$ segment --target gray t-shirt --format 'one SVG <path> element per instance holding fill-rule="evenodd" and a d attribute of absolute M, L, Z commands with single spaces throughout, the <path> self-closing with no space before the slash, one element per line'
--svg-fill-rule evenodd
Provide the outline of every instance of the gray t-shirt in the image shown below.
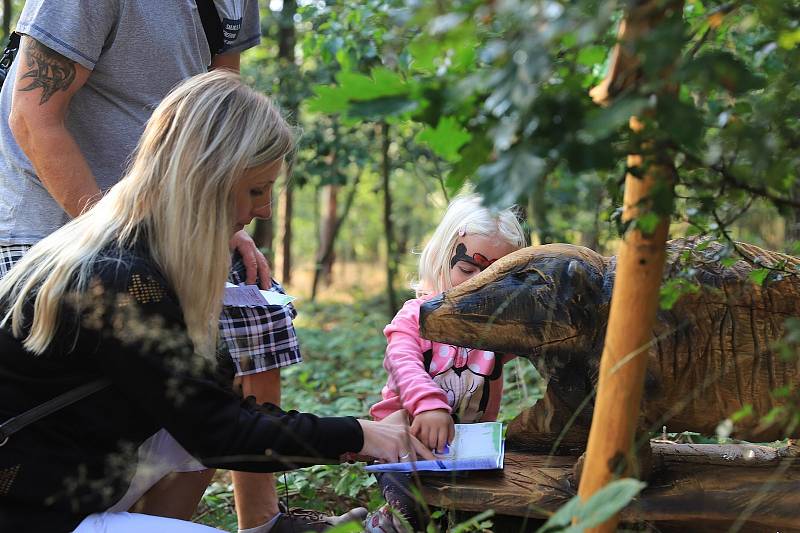
<path fill-rule="evenodd" d="M 71 101 L 66 124 L 88 162 L 102 190 L 107 190 L 119 180 L 152 111 L 168 92 L 183 79 L 206 71 L 211 56 L 195 0 L 27 0 L 16 29 L 93 72 Z M 0 95 L 0 245 L 32 244 L 51 233 L 67 222 L 69 217 L 45 189 L 36 175 L 30 162 L 16 142 L 8 126 L 16 70 L 25 58 L 16 58 Z M 257 0 L 214 0 L 224 27 L 225 51 L 240 51 L 256 45 L 261 40 Z"/>

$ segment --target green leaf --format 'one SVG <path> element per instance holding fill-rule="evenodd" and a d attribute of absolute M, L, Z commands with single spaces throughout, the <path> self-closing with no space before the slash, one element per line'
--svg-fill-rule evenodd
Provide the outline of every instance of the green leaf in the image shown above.
<path fill-rule="evenodd" d="M 418 38 L 414 39 L 408 46 L 409 51 L 413 60 L 412 67 L 419 71 L 430 73 L 435 72 L 436 68 L 435 60 L 440 56 L 441 50 L 441 46 L 436 42 L 432 40 L 425 34 L 421 34 Z"/>
<path fill-rule="evenodd" d="M 608 47 L 600 46 L 589 46 L 582 48 L 578 54 L 576 59 L 578 63 L 590 67 L 604 62 L 609 51 Z"/>
<path fill-rule="evenodd" d="M 705 129 L 701 112 L 694 105 L 681 101 L 674 97 L 661 96 L 657 105 L 657 121 L 659 130 L 668 135 L 676 144 L 689 148 L 693 153 L 697 149 Z"/>
<path fill-rule="evenodd" d="M 800 28 L 790 32 L 784 32 L 780 34 L 777 41 L 780 46 L 785 49 L 790 49 L 795 47 L 800 41 Z"/>
<path fill-rule="evenodd" d="M 359 533 L 363 531 L 363 525 L 358 522 L 354 522 L 350 521 L 336 526 L 329 529 L 326 529 L 327 533 Z"/>
<path fill-rule="evenodd" d="M 731 415 L 731 420 L 736 423 L 746 418 L 750 417 L 754 414 L 754 410 L 752 404 L 746 404 L 740 409 Z"/>
<path fill-rule="evenodd" d="M 348 107 L 348 96 L 337 87 L 331 86 L 318 85 L 313 87 L 312 89 L 316 96 L 308 101 L 307 107 L 310 112 L 314 112 L 330 114 L 341 113 L 345 112 Z"/>
<path fill-rule="evenodd" d="M 387 96 L 364 101 L 351 101 L 347 112 L 348 118 L 361 118 L 373 120 L 379 119 L 384 117 L 400 115 L 416 111 L 419 107 L 419 102 L 408 98 L 404 96 Z"/>
<path fill-rule="evenodd" d="M 671 309 L 674 305 L 683 295 L 698 292 L 699 288 L 694 284 L 685 279 L 679 278 L 673 278 L 664 282 L 660 290 L 660 308 L 666 310 Z"/>
<path fill-rule="evenodd" d="M 582 531 L 587 528 L 594 527 L 606 521 L 630 503 L 647 484 L 629 477 L 611 482 L 596 493 L 579 509 L 578 522 L 575 526 L 574 532 Z"/>
<path fill-rule="evenodd" d="M 554 513 L 541 528 L 537 529 L 537 533 L 553 533 L 562 531 L 571 524 L 573 516 L 577 515 L 582 503 L 579 496 L 576 495 Z"/>
<path fill-rule="evenodd" d="M 370 75 L 347 71 L 340 72 L 336 77 L 339 88 L 350 100 L 367 100 L 387 96 L 405 94 L 410 90 L 400 74 L 383 67 L 372 69 Z"/>
<path fill-rule="evenodd" d="M 456 525 L 450 529 L 450 533 L 463 533 L 472 530 L 476 526 L 481 524 L 485 520 L 495 515 L 495 511 L 490 509 L 473 517 L 462 523 Z"/>
<path fill-rule="evenodd" d="M 482 132 L 473 135 L 471 140 L 463 148 L 460 153 L 461 157 L 448 175 L 445 181 L 445 185 L 449 195 L 453 196 L 458 193 L 467 180 L 473 177 L 479 167 L 488 161 L 493 149 L 493 142 Z"/>
<path fill-rule="evenodd" d="M 627 124 L 631 116 L 635 116 L 641 113 L 647 106 L 647 99 L 630 97 L 617 99 L 610 106 L 603 108 L 598 108 L 589 113 L 584 127 L 582 133 L 586 135 L 591 140 L 603 139 L 619 128 Z"/>
<path fill-rule="evenodd" d="M 635 228 L 642 232 L 644 234 L 652 234 L 655 230 L 660 220 L 660 218 L 656 213 L 652 212 L 647 212 L 637 218 Z"/>
<path fill-rule="evenodd" d="M 739 95 L 752 90 L 763 88 L 767 82 L 761 77 L 756 75 L 739 59 L 729 52 L 721 50 L 712 50 L 698 56 L 684 65 L 680 72 L 680 78 L 685 81 L 698 84 L 708 90 L 721 88 L 734 95 Z"/>
<path fill-rule="evenodd" d="M 732 266 L 737 263 L 739 259 L 734 257 L 725 257 L 727 258 L 723 258 L 720 262 L 723 266 L 727 268 Z"/>
<path fill-rule="evenodd" d="M 647 484 L 630 478 L 624 478 L 610 483 L 594 494 L 584 505 L 579 496 L 575 496 L 555 513 L 548 520 L 536 533 L 553 533 L 558 532 L 581 533 L 587 528 L 596 526 L 606 521 L 632 501 Z M 573 518 L 577 523 L 572 524 Z"/>
<path fill-rule="evenodd" d="M 749 274 L 749 278 L 756 284 L 759 285 L 763 285 L 767 277 L 770 273 L 770 269 L 766 268 L 753 269 Z"/>
<path fill-rule="evenodd" d="M 416 141 L 427 145 L 438 155 L 448 161 L 454 162 L 459 159 L 458 150 L 472 138 L 471 134 L 464 129 L 453 117 L 442 117 L 435 128 L 427 127 L 418 133 L 415 139 Z"/>

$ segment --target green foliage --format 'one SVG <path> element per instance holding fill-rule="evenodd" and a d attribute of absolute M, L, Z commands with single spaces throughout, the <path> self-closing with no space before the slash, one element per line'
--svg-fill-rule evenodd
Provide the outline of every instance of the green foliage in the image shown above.
<path fill-rule="evenodd" d="M 453 162 L 459 159 L 458 151 L 464 144 L 470 140 L 472 136 L 451 117 L 442 117 L 435 128 L 427 127 L 418 133 L 415 139 L 418 142 L 428 145 L 436 155 L 448 161 Z"/>
<path fill-rule="evenodd" d="M 400 75 L 385 68 L 380 67 L 372 70 L 369 75 L 344 71 L 340 71 L 336 76 L 337 86 L 318 86 L 313 89 L 317 96 L 308 102 L 308 110 L 312 112 L 341 113 L 348 119 L 378 119 L 391 116 L 402 115 L 416 111 L 421 104 L 413 98 L 416 87 L 403 79 Z"/>
<path fill-rule="evenodd" d="M 222 529 L 235 533 L 238 529 L 237 519 L 234 506 L 233 489 L 231 484 L 215 481 L 206 489 L 193 521 L 199 523 Z"/>
<path fill-rule="evenodd" d="M 671 309 L 676 302 L 684 295 L 698 292 L 699 288 L 696 283 L 684 278 L 679 277 L 667 280 L 662 285 L 660 291 L 660 308 L 666 310 Z"/>
<path fill-rule="evenodd" d="M 493 510 L 487 510 L 476 515 L 468 520 L 457 525 L 450 529 L 450 533 L 464 533 L 472 531 L 492 531 L 492 522 L 487 519 L 491 518 L 495 514 Z"/>
<path fill-rule="evenodd" d="M 631 502 L 647 484 L 634 479 L 626 478 L 611 482 L 593 495 L 586 503 L 582 502 L 579 496 L 575 496 L 555 513 L 548 520 L 536 533 L 579 533 L 588 528 L 594 527 L 606 521 Z"/>
<path fill-rule="evenodd" d="M 625 2 L 548 0 L 407 2 L 399 0 L 369 0 L 365 2 L 317 2 L 301 5 L 296 22 L 300 55 L 296 65 L 276 65 L 267 51 L 245 65 L 245 74 L 288 106 L 299 104 L 306 133 L 297 158 L 295 180 L 306 187 L 298 194 L 298 253 L 311 258 L 318 228 L 310 214 L 318 212 L 318 187 L 328 184 L 356 187 L 355 222 L 345 224 L 337 253 L 340 257 L 375 260 L 381 247 L 380 217 L 375 207 L 381 142 L 375 123 L 391 121 L 392 186 L 397 203 L 398 250 L 419 246 L 436 221 L 446 197 L 472 185 L 491 202 L 525 206 L 536 242 L 569 241 L 603 249 L 631 225 L 619 224 L 622 178 L 627 170 L 641 177 L 647 168 L 626 169 L 625 155 L 640 154 L 676 168 L 641 208 L 642 214 L 633 225 L 649 234 L 662 216 L 670 216 L 672 234 L 710 235 L 726 246 L 716 259 L 729 267 L 741 260 L 732 242 L 735 238 L 800 251 L 781 238 L 784 228 L 800 222 L 797 179 L 800 157 L 800 35 L 797 25 L 797 3 L 772 0 L 753 2 L 686 1 L 684 11 L 667 18 L 632 48 L 642 67 L 635 86 L 626 88 L 605 107 L 596 106 L 586 93 L 605 76 Z M 288 406 L 322 413 L 363 415 L 382 387 L 383 312 L 357 295 L 355 307 L 324 305 L 307 310 L 299 331 L 308 363 L 285 371 Z M 372 483 L 356 467 L 324 466 L 288 475 L 292 498 L 340 510 L 357 500 L 378 504 Z M 541 396 L 532 367 L 523 361 L 508 369 L 503 417 Z M 775 391 L 788 405 L 771 413 L 765 423 L 799 424 L 800 402 L 797 388 Z M 680 297 L 697 290 L 689 270 L 662 287 L 661 305 L 668 310 Z M 800 327 L 790 323 L 788 337 L 777 347 L 786 359 L 796 358 Z M 750 273 L 754 284 L 768 283 L 776 273 L 758 267 Z M 643 134 L 633 134 L 627 125 L 632 114 L 644 121 Z M 604 498 L 619 503 L 635 490 L 630 486 Z M 413 275 L 413 256 L 406 254 L 407 280 Z M 276 26 L 269 22 L 266 34 L 274 38 Z"/>

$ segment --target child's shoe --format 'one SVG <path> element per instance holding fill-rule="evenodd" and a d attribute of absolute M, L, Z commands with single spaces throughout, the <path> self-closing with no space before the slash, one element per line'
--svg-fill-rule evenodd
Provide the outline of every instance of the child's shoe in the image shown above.
<path fill-rule="evenodd" d="M 368 533 L 413 533 L 413 531 L 408 527 L 403 522 L 391 509 L 388 505 L 384 505 L 372 513 L 368 514 L 364 522 L 365 532 Z"/>

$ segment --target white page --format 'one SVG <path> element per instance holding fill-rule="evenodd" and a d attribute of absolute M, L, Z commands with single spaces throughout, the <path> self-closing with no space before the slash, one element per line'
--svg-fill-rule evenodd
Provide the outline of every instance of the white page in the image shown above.
<path fill-rule="evenodd" d="M 502 424 L 497 422 L 470 424 L 455 424 L 456 430 L 454 440 L 445 454 L 435 454 L 437 460 L 433 461 L 427 460 L 423 461 L 379 464 L 371 465 L 364 467 L 369 471 L 445 471 L 470 470 L 503 469 L 504 443 L 502 436 Z"/>
<path fill-rule="evenodd" d="M 271 290 L 261 290 L 255 285 L 247 285 L 237 286 L 226 282 L 226 285 L 223 300 L 223 304 L 227 306 L 242 307 L 263 307 L 267 305 L 282 306 L 286 305 L 294 300 L 294 297 Z"/>

